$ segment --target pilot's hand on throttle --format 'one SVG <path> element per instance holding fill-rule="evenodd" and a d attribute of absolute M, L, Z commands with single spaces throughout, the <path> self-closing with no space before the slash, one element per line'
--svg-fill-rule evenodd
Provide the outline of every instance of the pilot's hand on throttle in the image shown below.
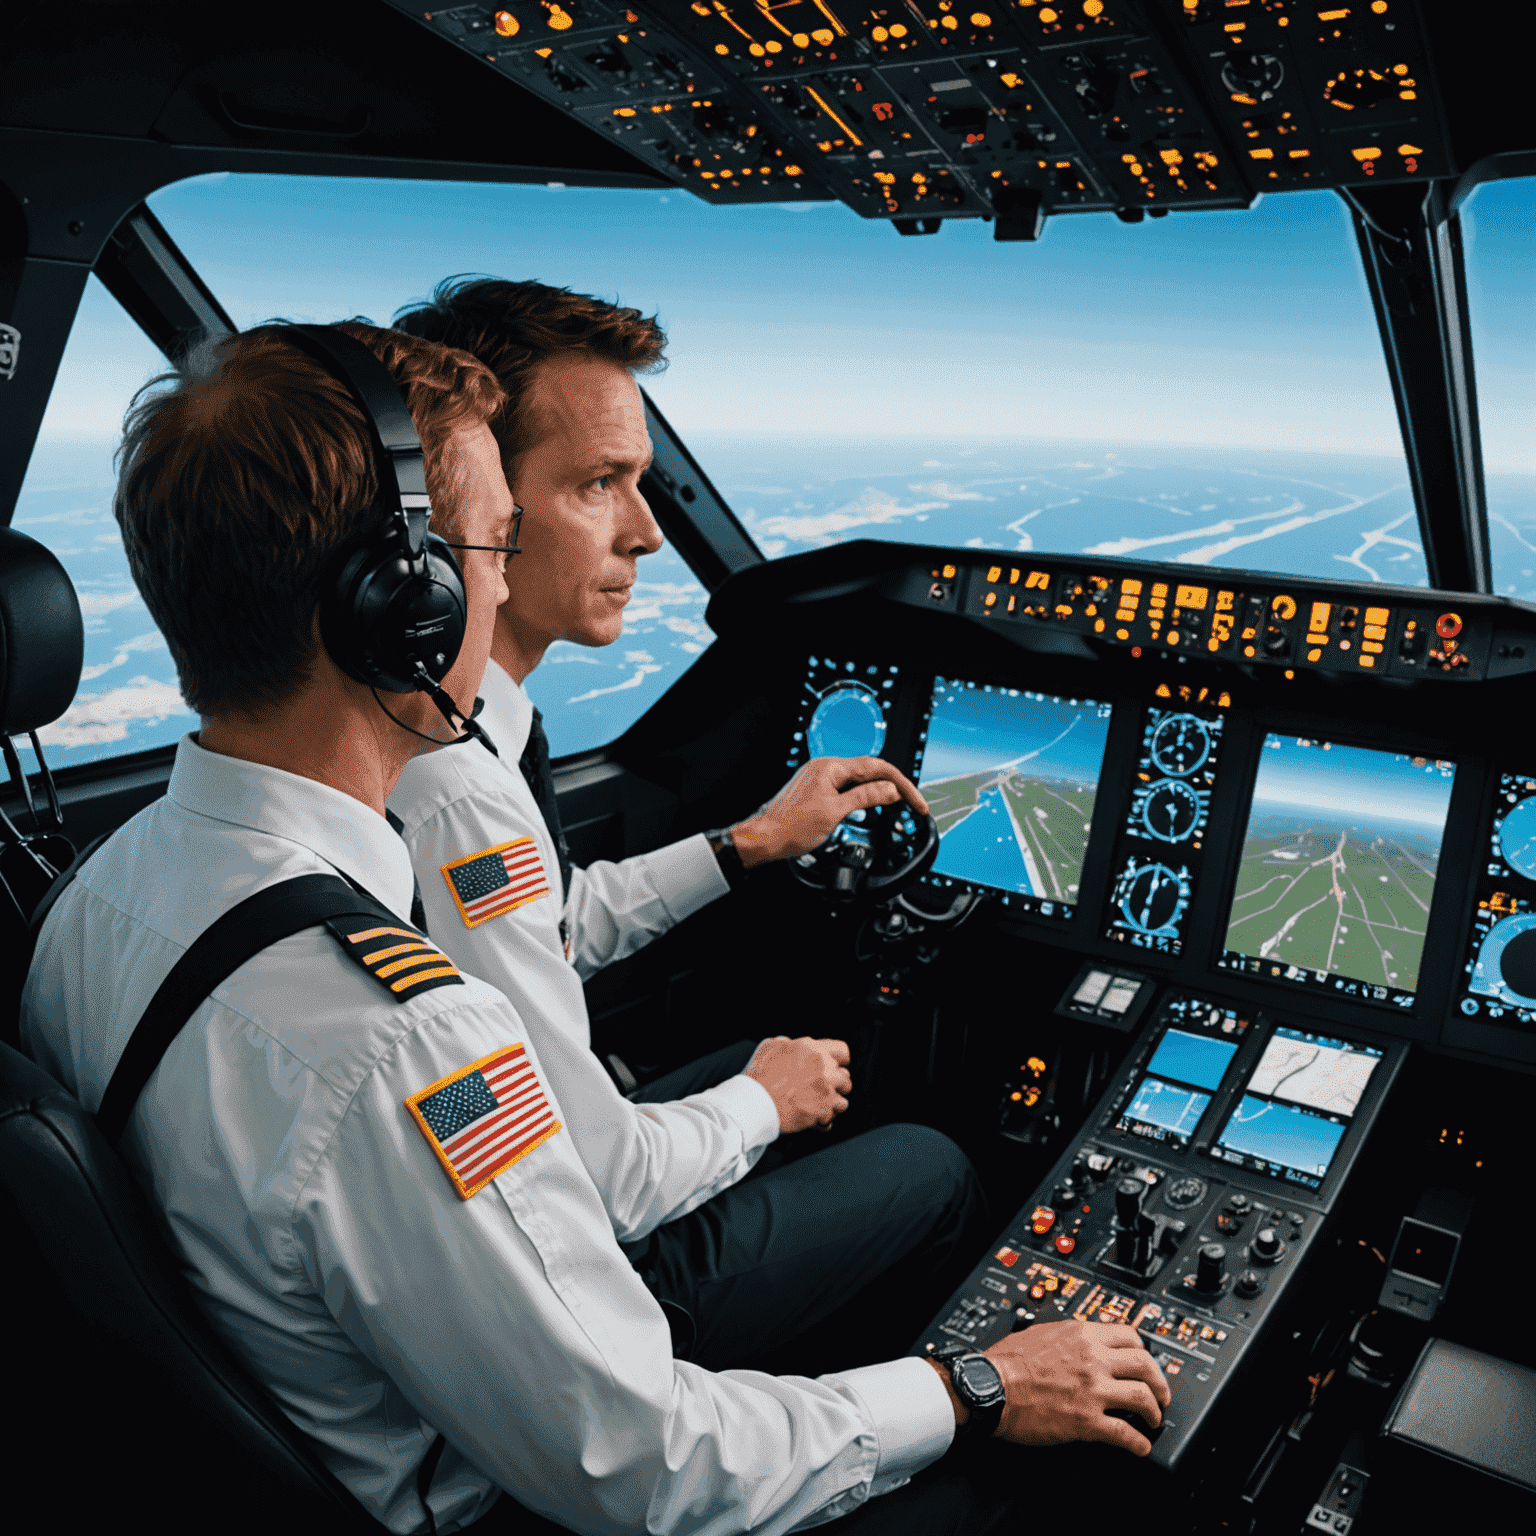
<path fill-rule="evenodd" d="M 922 815 L 929 810 L 925 799 L 908 778 L 895 767 L 880 759 L 866 756 L 850 758 L 816 758 L 801 767 L 778 794 L 754 815 L 733 827 L 733 841 L 745 867 L 800 856 L 820 846 L 838 824 L 853 811 L 905 801 Z"/>
<path fill-rule="evenodd" d="M 781 1036 L 763 1039 L 745 1070 L 745 1075 L 760 1083 L 771 1096 L 778 1112 L 781 1134 L 790 1134 L 814 1126 L 829 1130 L 835 1116 L 847 1109 L 852 1085 L 848 1065 L 851 1055 L 844 1041 L 803 1037 L 794 1040 Z"/>
<path fill-rule="evenodd" d="M 1172 1397 L 1165 1376 L 1134 1329 L 1124 1325 L 1062 1321 L 1039 1324 L 1007 1337 L 984 1351 L 1001 1374 L 1008 1397 L 997 1434 L 1017 1444 L 1043 1446 L 1077 1440 L 1105 1442 L 1143 1457 L 1151 1451 L 1151 1441 L 1133 1425 L 1109 1414 L 1114 1410 L 1133 1412 L 1151 1429 L 1157 1428 Z"/>

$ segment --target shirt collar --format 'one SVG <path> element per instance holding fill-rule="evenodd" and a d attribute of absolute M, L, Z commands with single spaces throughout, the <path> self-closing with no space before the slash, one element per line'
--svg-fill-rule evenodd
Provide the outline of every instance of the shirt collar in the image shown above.
<path fill-rule="evenodd" d="M 322 783 L 276 768 L 207 751 L 189 734 L 181 739 L 167 791 L 168 799 L 188 811 L 235 826 L 253 829 L 303 846 L 357 883 L 399 915 L 411 913 L 413 876 L 408 848 L 384 819 L 354 797 Z"/>
<path fill-rule="evenodd" d="M 487 664 L 481 687 L 481 695 L 486 702 L 482 718 L 503 759 L 510 765 L 516 765 L 526 748 L 532 724 L 533 705 L 525 690 L 492 658 Z"/>

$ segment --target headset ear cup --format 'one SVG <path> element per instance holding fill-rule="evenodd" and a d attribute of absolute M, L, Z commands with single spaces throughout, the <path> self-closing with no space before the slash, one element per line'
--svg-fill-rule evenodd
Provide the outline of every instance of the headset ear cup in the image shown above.
<path fill-rule="evenodd" d="M 466 629 L 467 604 L 462 572 L 452 550 L 441 538 L 428 532 L 421 559 L 408 561 L 392 528 L 388 525 L 344 559 L 321 596 L 320 615 L 322 640 L 333 660 L 351 677 L 371 687 L 396 694 L 418 691 L 417 664 L 422 665 L 434 682 L 440 682 L 459 655 Z"/>

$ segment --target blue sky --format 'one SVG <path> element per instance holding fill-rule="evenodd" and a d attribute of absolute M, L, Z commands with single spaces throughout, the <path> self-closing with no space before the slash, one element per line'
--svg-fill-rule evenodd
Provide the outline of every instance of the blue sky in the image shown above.
<path fill-rule="evenodd" d="M 1444 825 L 1454 774 L 1431 760 L 1416 764 L 1409 756 L 1332 743 L 1310 742 L 1270 734 L 1260 758 L 1253 803 L 1254 814 L 1315 813 L 1329 822 L 1357 820 L 1368 806 L 1370 820 L 1407 822 L 1439 831 Z"/>
<path fill-rule="evenodd" d="M 672 366 L 651 385 L 660 406 L 687 433 L 947 434 L 1118 439 L 1125 442 L 1253 445 L 1400 456 L 1401 448 L 1379 343 L 1343 204 L 1329 193 L 1272 195 L 1250 211 L 1183 214 L 1130 227 L 1102 214 L 1054 218 L 1037 244 L 997 244 L 980 221 L 948 221 L 937 236 L 907 239 L 834 203 L 711 209 L 686 193 L 220 175 L 172 185 L 151 197 L 152 207 L 240 325 L 277 315 L 324 321 L 359 312 L 381 320 L 452 272 L 483 271 L 568 285 L 656 311 L 672 337 Z M 89 393 L 77 393 L 52 424 L 55 431 L 99 431 L 103 413 Z M 106 360 L 95 390 L 120 414 L 125 360 Z"/>
<path fill-rule="evenodd" d="M 1063 738 L 1040 755 L 1020 765 L 1020 771 L 1038 779 L 1063 779 L 1096 786 L 1110 719 L 1097 703 L 1031 696 L 1019 690 L 995 688 L 990 691 L 942 681 L 935 687 L 935 701 L 921 773 L 920 783 L 984 770 L 1046 746 L 1059 736 Z"/>

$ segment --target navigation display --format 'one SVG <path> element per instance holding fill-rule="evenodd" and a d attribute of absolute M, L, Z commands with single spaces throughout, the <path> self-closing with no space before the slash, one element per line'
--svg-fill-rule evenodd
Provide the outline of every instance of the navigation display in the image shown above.
<path fill-rule="evenodd" d="M 1377 1003 L 1409 1008 L 1414 1000 L 1456 765 L 1446 761 L 1271 734 L 1265 738 L 1219 966 Z"/>
<path fill-rule="evenodd" d="M 1147 1067 L 1147 1072 L 1116 1121 L 1116 1129 L 1161 1142 L 1187 1145 L 1238 1047 L 1238 1042 L 1169 1027 L 1161 1039 Z"/>
<path fill-rule="evenodd" d="M 1378 1048 L 1284 1027 L 1277 1028 L 1236 1107 L 1211 1150 L 1211 1156 L 1308 1188 L 1318 1188 L 1383 1054 Z"/>
<path fill-rule="evenodd" d="M 816 756 L 879 756 L 883 751 L 893 690 L 899 674 L 897 666 L 812 656 L 807 662 L 786 766 L 793 768 Z"/>
<path fill-rule="evenodd" d="M 937 821 L 942 841 L 932 874 L 1010 893 L 1007 898 L 1047 916 L 1069 916 L 1077 899 L 1111 713 L 1109 704 L 936 678 L 923 741 L 918 781 Z"/>

